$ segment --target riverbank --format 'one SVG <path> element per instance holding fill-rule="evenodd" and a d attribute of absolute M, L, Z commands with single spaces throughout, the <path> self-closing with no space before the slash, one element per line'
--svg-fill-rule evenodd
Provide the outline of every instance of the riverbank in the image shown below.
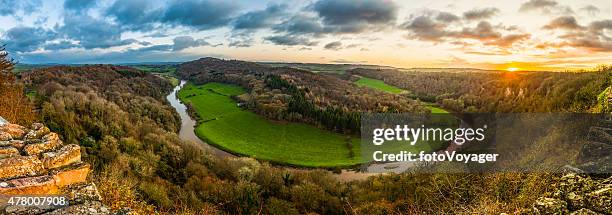
<path fill-rule="evenodd" d="M 360 144 L 359 138 L 340 134 L 325 130 L 309 125 L 301 123 L 286 122 L 280 123 L 268 120 L 250 111 L 241 109 L 231 97 L 245 93 L 244 89 L 237 86 L 218 83 L 210 83 L 203 85 L 194 85 L 187 83 L 178 95 L 181 100 L 191 105 L 199 118 L 195 131 L 196 135 L 210 144 L 233 153 L 271 162 L 293 166 L 321 168 L 340 167 L 350 167 L 361 163 L 359 151 Z"/>

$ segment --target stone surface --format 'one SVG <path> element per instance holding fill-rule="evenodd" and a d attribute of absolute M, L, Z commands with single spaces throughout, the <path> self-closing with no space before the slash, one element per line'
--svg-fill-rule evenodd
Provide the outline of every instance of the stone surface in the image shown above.
<path fill-rule="evenodd" d="M 19 125 L 13 124 L 8 124 L 0 127 L 0 132 L 6 133 L 10 134 L 12 139 L 22 139 L 27 132 L 27 129 L 24 127 Z"/>
<path fill-rule="evenodd" d="M 29 155 L 37 155 L 41 153 L 48 152 L 54 150 L 60 146 L 62 145 L 62 141 L 60 140 L 58 135 L 55 133 L 50 133 L 45 135 L 42 139 L 42 143 L 31 143 L 24 146 L 24 152 Z"/>
<path fill-rule="evenodd" d="M 43 125 L 39 123 L 34 123 L 32 126 L 32 130 L 31 130 L 25 135 L 25 139 L 40 139 L 44 136 L 50 133 L 50 131 L 48 128 Z"/>
<path fill-rule="evenodd" d="M 9 122 L 0 116 L 0 126 L 2 126 L 8 124 Z"/>
<path fill-rule="evenodd" d="M 4 132 L 0 132 L 0 141 L 8 141 L 12 139 L 11 135 L 8 133 Z"/>
<path fill-rule="evenodd" d="M 568 213 L 575 214 L 612 214 L 612 177 L 606 178 L 598 178 L 594 179 L 586 175 L 572 174 L 567 174 L 560 178 L 558 182 L 551 184 L 552 191 L 548 197 L 541 197 L 534 203 L 533 212 L 543 214 L 564 214 Z"/>
<path fill-rule="evenodd" d="M 595 212 L 591 210 L 584 208 L 581 209 L 573 212 L 572 211 L 571 215 L 599 215 L 600 213 Z"/>
<path fill-rule="evenodd" d="M 33 156 L 16 156 L 18 157 L 13 157 L 0 160 L 0 180 L 5 179 L 9 179 L 27 176 L 35 176 L 43 170 L 43 166 L 41 161 L 37 157 Z"/>
<path fill-rule="evenodd" d="M 72 185 L 65 188 L 67 196 L 73 205 L 74 203 L 78 204 L 83 203 L 87 201 L 102 201 L 102 198 L 98 191 L 97 187 L 94 183 L 90 183 L 88 184 L 84 184 Z"/>
<path fill-rule="evenodd" d="M 599 142 L 605 143 L 612 144 L 612 128 L 598 127 L 593 126 L 589 131 L 589 140 Z"/>
<path fill-rule="evenodd" d="M 1 159 L 18 156 L 19 154 L 19 152 L 17 148 L 10 146 L 0 146 L 0 159 Z"/>
<path fill-rule="evenodd" d="M 8 142 L 10 143 L 9 144 L 14 147 L 20 150 L 22 150 L 25 145 L 25 142 L 21 140 L 12 140 Z"/>
<path fill-rule="evenodd" d="M 74 144 L 70 144 L 63 147 L 58 151 L 45 153 L 43 155 L 43 163 L 45 168 L 50 169 L 56 168 L 69 165 L 75 163 L 81 162 L 81 156 L 80 147 Z"/>
<path fill-rule="evenodd" d="M 88 215 L 107 215 L 111 214 L 111 211 L 109 207 L 105 206 L 102 203 L 95 201 L 91 202 L 87 202 L 83 204 L 73 205 L 56 210 L 51 212 L 45 213 L 45 215 L 65 215 L 69 214 Z"/>
<path fill-rule="evenodd" d="M 567 214 L 568 210 L 567 209 L 567 204 L 565 201 L 557 199 L 551 198 L 542 197 L 538 199 L 537 199 L 533 206 L 536 213 L 537 214 L 547 214 L 545 215 L 552 214 Z"/>
<path fill-rule="evenodd" d="M 53 171 L 51 174 L 55 181 L 56 185 L 61 187 L 70 185 L 72 184 L 85 183 L 90 169 L 90 165 L 82 163 L 81 164 L 77 164 L 58 171 Z"/>
<path fill-rule="evenodd" d="M 8 214 L 17 215 L 36 215 L 44 213 L 51 210 L 50 206 L 45 208 L 29 206 L 31 207 L 23 206 L 9 206 L 5 208 L 5 212 Z"/>
<path fill-rule="evenodd" d="M 9 123 L 0 127 L 0 214 L 111 214 L 111 210 L 102 204 L 100 195 L 95 184 L 86 182 L 91 168 L 89 164 L 81 163 L 81 155 L 80 146 L 72 144 L 67 146 L 63 144 L 57 133 L 50 132 L 48 128 L 39 123 L 32 124 L 31 129 Z M 14 206 L 2 207 L 3 195 L 60 195 L 68 197 L 71 205 L 63 208 L 51 207 L 34 207 Z"/>
<path fill-rule="evenodd" d="M 0 194 L 6 195 L 25 194 L 31 195 L 36 194 L 59 194 L 59 189 L 53 177 L 49 176 L 38 176 L 36 177 L 22 178 L 10 180 L 4 183 L 9 184 L 5 187 L 0 187 Z"/>

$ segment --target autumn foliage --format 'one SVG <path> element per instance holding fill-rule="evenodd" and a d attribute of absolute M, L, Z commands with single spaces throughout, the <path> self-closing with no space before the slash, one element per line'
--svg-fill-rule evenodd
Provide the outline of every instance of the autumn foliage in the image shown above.
<path fill-rule="evenodd" d="M 33 111 L 33 107 L 31 103 L 25 95 L 24 86 L 18 82 L 13 72 L 14 63 L 2 46 L 0 49 L 0 116 L 11 122 L 22 124 L 29 124 L 33 122 L 35 118 L 35 115 Z"/>

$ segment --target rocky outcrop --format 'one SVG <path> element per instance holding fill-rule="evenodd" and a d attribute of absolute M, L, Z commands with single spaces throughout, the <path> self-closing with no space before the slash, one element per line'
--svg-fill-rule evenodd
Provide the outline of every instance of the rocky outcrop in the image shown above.
<path fill-rule="evenodd" d="M 545 197 L 541 197 L 533 204 L 533 212 L 536 214 L 612 214 L 612 177 L 604 179 L 593 179 L 587 176 L 582 176 L 577 174 L 571 173 L 560 178 L 558 182 L 552 185 L 552 192 Z"/>
<path fill-rule="evenodd" d="M 28 128 L 14 124 L 10 124 L 0 117 L 0 214 L 111 214 L 111 209 L 103 205 L 95 184 L 88 182 L 87 178 L 91 169 L 90 165 L 81 161 L 81 151 L 80 146 L 72 144 L 64 145 L 58 134 L 52 132 L 42 124 L 36 123 Z M 58 196 L 65 197 L 69 204 L 65 206 L 24 206 L 7 204 L 10 197 L 21 196 Z"/>
<path fill-rule="evenodd" d="M 0 117 L 0 126 L 5 126 L 3 125 L 9 124 L 8 121 L 7 122 L 4 118 Z"/>
<path fill-rule="evenodd" d="M 587 138 L 587 143 L 583 145 L 578 157 L 578 163 L 577 167 L 588 173 L 608 173 L 612 172 L 612 112 L 611 114 L 603 115 L 601 120 L 597 125 L 593 125 L 589 130 Z"/>

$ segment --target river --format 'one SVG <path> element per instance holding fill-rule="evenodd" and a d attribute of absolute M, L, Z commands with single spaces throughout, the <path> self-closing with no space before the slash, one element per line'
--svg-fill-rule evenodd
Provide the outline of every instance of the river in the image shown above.
<path fill-rule="evenodd" d="M 186 81 L 181 81 L 179 85 L 175 87 L 171 93 L 166 97 L 170 103 L 173 108 L 179 113 L 181 121 L 181 125 L 179 133 L 179 137 L 183 140 L 195 142 L 203 145 L 207 148 L 211 150 L 215 155 L 222 158 L 227 157 L 237 157 L 232 154 L 219 149 L 210 145 L 206 143 L 198 137 L 196 135 L 194 130 L 197 122 L 190 117 L 187 110 L 187 107 L 179 100 L 177 95 L 179 90 L 185 85 Z"/>
<path fill-rule="evenodd" d="M 179 85 L 175 87 L 172 91 L 166 98 L 178 113 L 181 118 L 181 128 L 179 132 L 179 136 L 182 140 L 191 141 L 202 144 L 204 146 L 210 149 L 217 157 L 224 158 L 228 157 L 233 158 L 237 156 L 208 144 L 201 139 L 196 135 L 194 130 L 197 122 L 193 120 L 187 111 L 187 107 L 178 99 L 177 92 L 185 85 L 186 81 L 182 81 Z M 345 169 L 338 174 L 333 175 L 341 181 L 346 181 L 363 180 L 370 176 L 378 175 L 379 173 L 357 172 L 357 171 Z M 376 170 L 397 164 L 373 164 L 368 167 L 369 170 Z M 293 167 L 285 167 L 283 168 L 298 170 L 307 170 Z"/>

